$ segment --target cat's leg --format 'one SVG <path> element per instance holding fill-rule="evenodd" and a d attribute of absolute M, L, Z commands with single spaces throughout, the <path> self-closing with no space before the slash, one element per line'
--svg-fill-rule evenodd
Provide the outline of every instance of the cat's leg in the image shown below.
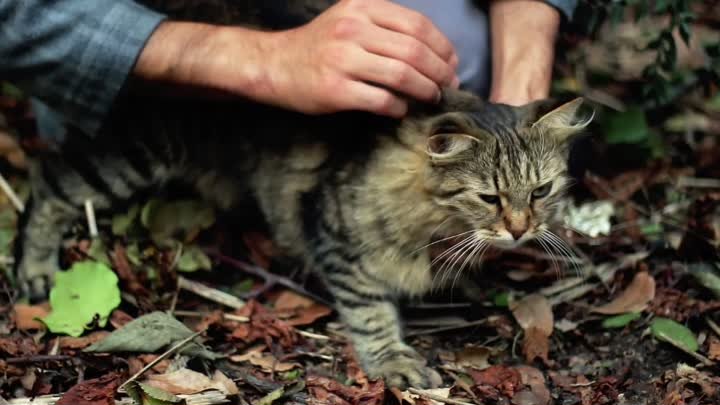
<path fill-rule="evenodd" d="M 426 360 L 411 347 L 403 342 L 401 322 L 394 298 L 394 294 L 385 282 L 363 267 L 359 261 L 350 262 L 338 255 L 329 254 L 324 256 L 322 265 L 329 287 L 336 301 L 336 307 L 343 321 L 347 325 L 356 351 L 366 371 L 371 377 L 383 377 L 388 385 L 398 387 L 415 387 L 422 388 L 435 387 L 442 382 L 440 375 L 426 365 Z"/>
<path fill-rule="evenodd" d="M 20 229 L 19 238 L 16 242 L 16 270 L 20 291 L 22 295 L 34 301 L 46 299 L 51 286 L 54 273 L 59 269 L 59 250 L 61 246 L 63 233 L 67 231 L 80 214 L 77 210 L 72 208 L 58 198 L 44 195 L 40 198 L 34 196 L 26 208 Z"/>

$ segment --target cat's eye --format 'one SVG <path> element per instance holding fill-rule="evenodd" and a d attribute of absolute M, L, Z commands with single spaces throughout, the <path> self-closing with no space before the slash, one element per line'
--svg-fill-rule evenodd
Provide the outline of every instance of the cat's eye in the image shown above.
<path fill-rule="evenodd" d="M 538 199 L 546 197 L 550 192 L 552 188 L 552 183 L 547 183 L 532 191 L 531 195 L 533 199 Z"/>
<path fill-rule="evenodd" d="M 484 194 L 480 194 L 480 198 L 487 203 L 495 205 L 499 203 L 500 201 L 499 196 L 495 195 Z"/>

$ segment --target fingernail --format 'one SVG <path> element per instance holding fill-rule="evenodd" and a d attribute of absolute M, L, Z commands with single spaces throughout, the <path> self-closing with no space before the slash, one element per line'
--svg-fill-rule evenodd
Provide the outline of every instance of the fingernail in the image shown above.
<path fill-rule="evenodd" d="M 435 97 L 434 103 L 437 104 L 441 102 L 442 98 L 442 91 L 440 90 L 438 90 Z"/>

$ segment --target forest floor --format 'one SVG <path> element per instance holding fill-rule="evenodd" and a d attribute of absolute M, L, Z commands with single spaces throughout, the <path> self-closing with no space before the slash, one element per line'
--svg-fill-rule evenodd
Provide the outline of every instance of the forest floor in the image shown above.
<path fill-rule="evenodd" d="M 4 272 L 0 278 L 0 404 L 100 404 L 128 403 L 127 394 L 144 404 L 158 403 L 279 405 L 296 403 L 358 405 L 407 402 L 413 404 L 608 404 L 667 405 L 720 403 L 720 282 L 718 251 L 720 232 L 720 138 L 713 134 L 692 138 L 679 133 L 664 138 L 669 152 L 647 164 L 627 165 L 633 146 L 599 146 L 591 141 L 577 151 L 584 163 L 563 221 L 553 255 L 535 243 L 514 251 L 490 254 L 474 275 L 476 282 L 403 304 L 407 339 L 445 379 L 441 389 L 398 391 L 364 375 L 355 358 L 345 332 L 317 279 L 278 260 L 263 231 L 237 224 L 193 200 L 153 199 L 109 218 L 97 218 L 101 236 L 91 238 L 81 225 L 64 250 L 64 262 L 76 264 L 57 281 L 51 302 L 33 305 L 20 301 L 11 274 L 12 242 L 16 234 L 17 208 L 5 193 L 0 196 L 0 242 Z M 28 195 L 23 160 L 16 156 L 1 170 L 20 197 Z M 21 129 L 31 117 L 11 98 L 3 97 L 5 120 Z"/>

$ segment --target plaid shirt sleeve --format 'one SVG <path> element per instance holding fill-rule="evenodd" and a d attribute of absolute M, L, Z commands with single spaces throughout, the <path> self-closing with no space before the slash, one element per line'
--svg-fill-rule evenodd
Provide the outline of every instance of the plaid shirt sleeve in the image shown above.
<path fill-rule="evenodd" d="M 553 6 L 559 10 L 564 16 L 568 20 L 572 20 L 573 14 L 577 6 L 578 0 L 545 0 L 546 3 Z"/>
<path fill-rule="evenodd" d="M 1 0 L 0 6 L 0 75 L 16 84 L 29 94 L 39 99 L 64 116 L 66 120 L 88 133 L 94 133 L 101 125 L 124 84 L 146 42 L 157 26 L 165 17 L 130 0 Z"/>

